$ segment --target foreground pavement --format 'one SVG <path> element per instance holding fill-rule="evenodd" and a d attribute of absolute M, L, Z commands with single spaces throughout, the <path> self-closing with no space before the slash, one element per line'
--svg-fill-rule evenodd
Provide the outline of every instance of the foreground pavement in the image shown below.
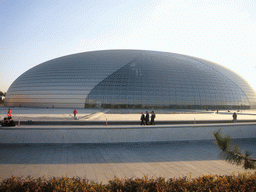
<path fill-rule="evenodd" d="M 150 177 L 163 177 L 167 178 L 188 176 L 197 177 L 202 175 L 211 174 L 229 175 L 247 172 L 240 166 L 232 165 L 218 158 L 220 152 L 216 145 L 210 140 L 205 141 L 188 141 L 157 143 L 134 143 L 112 144 L 8 144 L 0 144 L 0 179 L 2 180 L 12 176 L 55 177 L 67 176 L 70 177 L 85 177 L 91 181 L 107 183 L 111 179 L 115 177 L 122 178 L 142 177 L 146 175 Z M 109 111 L 78 109 L 78 116 L 79 120 L 74 120 L 71 109 L 46 109 L 24 108 L 12 108 L 14 120 L 29 121 L 27 120 L 38 121 L 106 121 L 139 121 L 140 115 L 140 111 L 133 113 L 124 113 L 127 111 Z M 162 111 L 156 110 L 156 122 L 161 120 L 164 121 L 171 120 L 175 121 L 186 120 L 232 120 L 232 112 L 222 111 L 218 114 L 211 111 Z M 247 149 L 255 154 L 256 144 L 256 138 L 246 139 L 234 140 L 242 149 Z M 238 114 L 238 120 L 256 120 L 256 110 L 249 111 L 240 111 Z M 0 118 L 6 117 L 7 107 L 0 107 Z"/>
<path fill-rule="evenodd" d="M 0 174 L 1 180 L 14 176 L 53 177 L 51 176 L 59 177 L 63 176 L 74 177 L 85 177 L 90 181 L 106 183 L 115 177 L 122 178 L 132 178 L 137 177 L 141 178 L 146 175 L 150 177 L 163 177 L 168 178 L 188 176 L 196 177 L 208 174 L 212 174 L 229 175 L 247 172 L 240 166 L 232 165 L 218 158 L 220 151 L 213 141 L 208 140 L 206 141 L 192 141 L 148 143 L 101 144 L 8 144 L 0 144 Z M 233 140 L 243 149 L 247 149 L 255 154 L 256 144 L 256 138 L 252 139 L 245 139 Z M 248 171 L 252 173 L 255 171 Z"/>

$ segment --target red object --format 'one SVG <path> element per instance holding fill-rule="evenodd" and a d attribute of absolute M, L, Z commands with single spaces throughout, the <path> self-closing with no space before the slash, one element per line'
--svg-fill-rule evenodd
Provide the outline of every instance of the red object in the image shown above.
<path fill-rule="evenodd" d="M 10 117 L 12 116 L 11 111 L 11 109 L 9 108 L 7 116 Z"/>
<path fill-rule="evenodd" d="M 76 109 L 73 111 L 74 115 L 78 114 L 77 113 L 77 110 Z"/>

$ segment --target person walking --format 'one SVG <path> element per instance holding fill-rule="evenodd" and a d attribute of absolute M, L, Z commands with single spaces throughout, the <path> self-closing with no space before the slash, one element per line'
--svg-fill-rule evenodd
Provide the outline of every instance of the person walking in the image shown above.
<path fill-rule="evenodd" d="M 233 114 L 233 122 L 236 123 L 237 121 L 237 115 L 235 111 Z"/>
<path fill-rule="evenodd" d="M 141 120 L 141 125 L 145 125 L 145 116 L 143 112 L 142 112 L 140 120 Z"/>
<path fill-rule="evenodd" d="M 149 115 L 147 110 L 146 113 L 146 118 L 145 116 L 146 125 L 149 125 Z"/>
<path fill-rule="evenodd" d="M 151 113 L 151 123 L 149 124 L 154 125 L 155 125 L 155 124 L 154 120 L 156 116 L 153 110 Z"/>
<path fill-rule="evenodd" d="M 12 115 L 11 112 L 12 114 L 10 107 L 7 114 L 8 117 L 12 117 Z"/>
<path fill-rule="evenodd" d="M 74 117 L 75 118 L 77 113 L 78 113 L 76 109 L 73 111 Z"/>

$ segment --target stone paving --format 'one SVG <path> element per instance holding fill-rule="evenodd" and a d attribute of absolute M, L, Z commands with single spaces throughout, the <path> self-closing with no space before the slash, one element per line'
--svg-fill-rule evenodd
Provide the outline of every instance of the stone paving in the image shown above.
<path fill-rule="evenodd" d="M 138 177 L 140 178 L 146 175 L 150 177 L 163 177 L 167 178 L 189 176 L 195 177 L 207 174 L 215 174 L 228 175 L 246 172 L 241 166 L 232 165 L 218 158 L 220 151 L 213 141 L 208 140 L 206 141 L 192 141 L 157 143 L 135 143 L 113 144 L 8 144 L 0 144 L 0 176 L 1 180 L 14 176 L 32 176 L 37 177 L 42 176 L 49 177 L 54 176 L 59 177 L 63 176 L 74 177 L 85 177 L 91 181 L 105 183 L 109 180 L 115 177 L 124 178 Z M 12 108 L 14 120 L 21 118 L 21 120 L 43 120 L 47 121 L 58 120 L 74 120 L 71 109 L 45 109 L 23 108 Z M 218 114 L 213 111 L 177 111 L 156 111 L 156 120 L 221 120 L 232 120 L 232 112 L 222 111 Z M 102 120 L 126 120 L 137 121 L 140 117 L 140 112 L 127 114 L 123 111 L 114 114 L 108 111 L 94 110 L 78 109 L 78 113 L 79 121 Z M 249 139 L 235 140 L 243 149 L 247 149 L 255 154 L 256 144 L 256 138 Z M 256 110 L 238 112 L 238 119 L 256 119 Z M 5 116 L 8 108 L 4 107 L 0 107 L 0 115 L 1 119 Z"/>
<path fill-rule="evenodd" d="M 232 116 L 233 112 L 237 112 L 238 120 L 256 120 L 256 110 L 240 110 L 238 113 L 237 110 L 230 110 L 230 113 L 226 110 L 220 110 L 218 114 L 214 111 L 198 110 L 155 110 L 156 114 L 156 121 L 173 121 L 188 120 L 192 121 L 203 120 L 232 120 Z M 17 107 L 12 109 L 13 120 L 17 122 L 20 117 L 20 121 L 26 121 L 30 120 L 35 121 L 75 121 L 72 113 L 73 109 L 48 108 L 21 108 Z M 145 110 L 112 110 L 90 109 L 77 109 L 78 111 L 77 118 L 78 116 L 79 121 L 139 121 L 140 119 L 141 111 L 147 111 Z M 8 108 L 0 106 L 0 118 L 2 119 L 7 115 Z M 148 110 L 149 112 L 152 110 Z"/>
<path fill-rule="evenodd" d="M 114 144 L 51 144 L 0 144 L 0 174 L 1 180 L 13 176 L 18 176 L 49 177 L 53 176 L 58 177 L 64 176 L 73 177 L 85 177 L 91 181 L 106 183 L 115 177 L 122 178 L 133 178 L 137 177 L 141 178 L 145 175 L 152 177 L 165 177 L 165 178 L 189 176 L 196 177 L 203 175 L 210 174 L 231 175 L 246 172 L 241 166 L 232 165 L 222 160 L 218 159 L 219 150 L 213 141 L 208 140 L 206 141 L 197 141 L 154 143 L 136 143 Z M 256 138 L 254 139 L 247 139 L 233 140 L 243 149 L 247 149 L 252 152 L 255 152 L 256 146 Z M 248 171 L 252 173 L 255 171 Z"/>

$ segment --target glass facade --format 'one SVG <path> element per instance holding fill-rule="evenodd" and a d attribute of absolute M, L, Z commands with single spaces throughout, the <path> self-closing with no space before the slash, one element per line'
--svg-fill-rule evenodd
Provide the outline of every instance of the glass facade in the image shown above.
<path fill-rule="evenodd" d="M 207 108 L 217 108 L 215 107 L 230 109 L 249 108 L 256 103 L 256 95 L 254 91 L 243 78 L 226 68 L 214 63 L 200 59 L 183 55 L 170 53 L 150 51 L 134 50 L 109 50 L 107 51 L 99 51 L 87 52 L 58 58 L 41 64 L 29 70 L 19 77 L 10 87 L 7 93 L 5 103 L 6 106 L 54 107 L 73 107 L 81 108 L 85 107 L 126 108 L 145 108 L 149 107 L 160 108 L 190 108 L 194 109 Z"/>

